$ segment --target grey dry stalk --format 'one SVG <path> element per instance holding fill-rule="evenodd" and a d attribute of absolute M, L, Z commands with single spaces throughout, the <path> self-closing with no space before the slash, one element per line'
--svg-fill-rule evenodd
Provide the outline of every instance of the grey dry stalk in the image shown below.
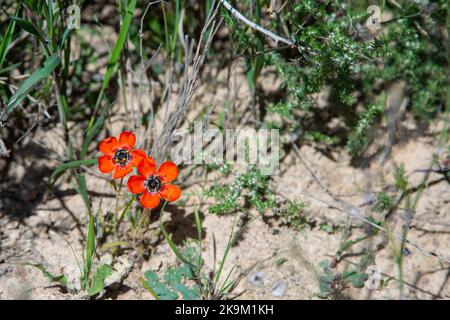
<path fill-rule="evenodd" d="M 219 0 L 222 5 L 236 18 L 240 20 L 246 24 L 250 27 L 262 33 L 271 38 L 277 42 L 281 42 L 291 46 L 294 44 L 293 41 L 283 37 L 276 34 L 271 31 L 264 28 L 250 20 L 243 15 L 228 2 L 229 1 L 223 0 Z"/>
<path fill-rule="evenodd" d="M 183 80 L 180 87 L 175 107 L 175 111 L 171 113 L 167 121 L 166 120 L 157 143 L 154 147 L 153 150 L 157 156 L 157 161 L 161 161 L 161 159 L 165 159 L 169 150 L 171 135 L 179 124 L 182 117 L 188 109 L 195 90 L 201 67 L 203 66 L 208 50 L 216 33 L 221 24 L 222 20 L 217 23 L 214 21 L 217 14 L 219 6 L 213 6 L 209 14 L 198 41 L 196 52 L 192 61 L 192 67 L 189 68 L 193 49 L 192 42 L 189 46 L 187 43 L 187 37 L 185 37 L 186 44 L 182 46 L 190 48 L 186 53 L 185 51 L 184 62 L 185 66 Z M 206 36 L 206 42 L 203 46 L 204 39 Z"/>

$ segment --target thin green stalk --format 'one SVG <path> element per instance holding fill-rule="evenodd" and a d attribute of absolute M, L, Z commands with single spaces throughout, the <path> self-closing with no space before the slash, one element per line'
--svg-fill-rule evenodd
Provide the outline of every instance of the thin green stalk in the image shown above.
<path fill-rule="evenodd" d="M 165 9 L 164 4 L 164 2 L 162 2 L 161 5 L 163 15 L 164 27 L 165 39 L 166 49 L 170 54 L 170 44 L 168 26 L 167 18 Z"/>
<path fill-rule="evenodd" d="M 215 273 L 214 282 L 215 286 L 217 284 L 221 274 L 227 257 L 232 245 L 234 242 L 234 230 L 236 223 L 237 217 L 235 217 L 228 241 L 226 248 L 221 261 L 217 272 Z"/>
<path fill-rule="evenodd" d="M 164 224 L 162 220 L 165 207 L 167 203 L 168 202 L 165 202 L 161 210 L 159 222 L 160 228 L 166 241 L 173 252 L 178 259 L 195 270 L 196 266 L 191 262 L 186 259 L 181 253 L 171 239 L 169 234 L 164 226 Z"/>
<path fill-rule="evenodd" d="M 114 218 L 116 222 L 116 227 L 117 227 L 119 220 L 119 202 L 122 188 L 123 182 L 123 178 L 121 178 L 120 181 L 119 186 L 116 193 L 115 206 L 115 213 Z"/>
<path fill-rule="evenodd" d="M 175 22 L 172 36 L 171 51 L 171 59 L 174 59 L 176 51 L 176 49 L 178 38 L 178 31 L 179 25 L 181 18 L 181 16 L 180 11 L 181 13 L 180 5 L 181 1 L 180 0 L 176 0 L 175 11 Z"/>
<path fill-rule="evenodd" d="M 122 212 L 122 213 L 117 222 L 116 225 L 115 230 L 116 228 L 116 234 L 119 229 L 120 225 L 122 222 L 124 218 L 129 211 L 132 205 L 136 198 L 136 197 L 137 196 L 133 195 L 128 203 Z"/>
<path fill-rule="evenodd" d="M 103 125 L 103 119 L 97 119 L 97 114 L 102 98 L 105 96 L 104 91 L 107 89 L 112 78 L 117 69 L 118 62 L 128 36 L 128 33 L 135 9 L 137 0 L 130 0 L 126 8 L 125 15 L 122 22 L 118 38 L 112 51 L 108 61 L 107 68 L 97 100 L 94 109 L 92 116 L 90 120 L 87 133 L 83 142 L 83 146 L 79 157 L 82 159 L 87 155 L 89 145 L 94 136 L 96 135 Z M 109 110 L 110 105 L 106 104 L 104 112 L 100 113 L 103 115 Z"/>

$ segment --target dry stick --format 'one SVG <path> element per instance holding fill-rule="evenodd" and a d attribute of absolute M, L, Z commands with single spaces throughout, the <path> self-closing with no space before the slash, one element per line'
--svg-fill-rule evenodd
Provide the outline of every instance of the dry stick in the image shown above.
<path fill-rule="evenodd" d="M 146 74 L 146 70 L 155 63 L 160 51 L 162 47 L 161 43 L 156 51 L 149 60 L 144 63 L 142 55 L 141 56 L 142 63 L 139 72 L 138 97 L 138 106 L 139 104 L 137 120 L 141 118 L 141 114 L 143 114 L 142 101 L 143 92 L 142 94 L 143 79 L 148 84 L 147 93 L 150 105 L 150 120 L 148 126 L 143 135 L 143 142 L 140 146 L 147 146 L 148 140 L 152 141 L 153 139 L 154 110 L 153 106 L 154 100 L 154 96 L 152 93 L 152 86 L 151 81 Z"/>
<path fill-rule="evenodd" d="M 403 237 L 391 232 L 386 229 L 367 219 L 357 214 L 356 210 L 347 211 L 346 209 L 325 201 L 318 198 L 313 195 L 300 191 L 300 193 L 315 200 L 323 203 L 329 206 L 347 214 L 352 217 L 370 225 L 375 228 L 386 233 L 391 235 L 394 238 L 402 242 L 404 239 Z M 438 254 L 434 252 L 422 247 L 414 242 L 406 239 L 405 242 L 409 245 L 428 255 L 438 258 L 438 259 L 447 263 L 450 263 L 450 258 Z"/>
<path fill-rule="evenodd" d="M 341 207 L 318 198 L 313 195 L 300 191 L 300 193 L 315 200 L 323 203 L 342 212 L 346 213 L 349 217 L 354 218 L 368 224 L 373 227 L 385 233 L 402 242 L 403 241 L 409 245 L 430 256 L 436 257 L 440 260 L 450 264 L 450 258 L 440 255 L 434 252 L 420 246 L 414 242 L 408 240 L 403 237 L 391 232 L 386 229 L 367 219 L 361 216 L 357 212 L 357 208 L 341 200 L 334 196 L 326 186 L 317 176 L 312 170 L 303 157 L 301 156 L 298 148 L 290 137 L 289 137 L 294 149 L 295 154 L 299 157 L 309 172 L 318 183 L 323 190 L 329 195 L 337 202 L 352 209 L 348 210 Z M 282 195 L 286 198 L 289 199 L 286 195 Z"/>
<path fill-rule="evenodd" d="M 224 0 L 219 0 L 222 5 L 236 18 L 240 20 L 252 28 L 264 34 L 273 39 L 278 43 L 278 42 L 282 42 L 284 43 L 292 46 L 294 43 L 290 40 L 286 38 L 280 36 L 264 28 L 253 22 L 244 16 L 231 5 L 228 1 Z"/>
<path fill-rule="evenodd" d="M 137 126 L 143 112 L 142 107 L 142 83 L 145 77 L 149 88 L 148 92 L 150 104 L 150 112 L 151 120 L 148 126 L 148 129 L 151 130 L 153 122 L 154 115 L 152 101 L 150 94 L 151 90 L 151 83 L 146 75 L 146 71 L 150 66 L 152 61 L 158 54 L 161 47 L 161 43 L 156 52 L 148 62 L 144 62 L 143 51 L 144 22 L 144 20 L 150 7 L 153 5 L 165 1 L 159 0 L 157 1 L 149 2 L 142 16 L 140 21 L 139 38 L 139 49 L 140 63 L 138 69 L 139 81 L 138 79 L 137 100 L 138 105 L 137 110 L 134 115 L 133 124 L 137 133 Z M 144 134 L 144 137 L 147 136 L 147 130 Z M 139 129 L 139 134 L 140 136 L 141 131 Z"/>
<path fill-rule="evenodd" d="M 302 163 L 310 174 L 319 185 L 332 199 L 341 204 L 345 205 L 346 203 L 340 199 L 335 196 L 314 172 L 304 157 L 302 156 L 300 151 L 291 136 L 289 136 L 289 139 L 293 147 L 294 152 L 298 157 L 301 161 Z"/>
<path fill-rule="evenodd" d="M 217 14 L 219 6 L 214 9 L 214 4 L 209 13 L 205 24 L 202 30 L 196 51 L 193 59 L 192 68 L 188 68 L 190 59 L 193 49 L 193 45 L 191 45 L 188 52 L 185 56 L 185 70 L 184 79 L 181 85 L 176 103 L 175 110 L 170 116 L 168 120 L 164 125 L 157 144 L 154 148 L 161 159 L 165 158 L 167 151 L 167 147 L 170 143 L 170 139 L 173 132 L 188 108 L 196 88 L 196 84 L 200 71 L 205 59 L 213 38 L 221 25 L 222 19 L 217 23 L 214 21 Z M 210 26 L 212 27 L 206 38 L 206 42 L 203 46 L 203 41 Z"/>

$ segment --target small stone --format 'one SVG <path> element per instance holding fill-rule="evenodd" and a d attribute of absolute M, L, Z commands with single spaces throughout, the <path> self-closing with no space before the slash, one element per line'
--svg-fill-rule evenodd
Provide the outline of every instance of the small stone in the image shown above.
<path fill-rule="evenodd" d="M 283 281 L 278 281 L 271 289 L 271 294 L 276 297 L 282 297 L 285 295 L 288 285 L 287 283 Z"/>
<path fill-rule="evenodd" d="M 259 271 L 249 276 L 249 281 L 253 286 L 262 287 L 265 285 L 266 279 L 266 274 L 263 272 Z"/>
<path fill-rule="evenodd" d="M 411 252 L 408 248 L 404 248 L 402 253 L 404 253 L 402 254 L 406 257 L 410 255 L 411 253 Z"/>

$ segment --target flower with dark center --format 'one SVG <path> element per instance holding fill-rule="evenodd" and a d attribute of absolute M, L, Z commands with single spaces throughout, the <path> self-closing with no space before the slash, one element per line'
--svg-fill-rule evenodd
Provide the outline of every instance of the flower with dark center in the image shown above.
<path fill-rule="evenodd" d="M 120 165 L 126 165 L 130 160 L 130 154 L 128 150 L 124 149 L 117 150 L 113 158 L 114 162 Z"/>
<path fill-rule="evenodd" d="M 155 176 L 151 176 L 144 182 L 145 188 L 146 188 L 148 192 L 154 193 L 160 191 L 162 186 L 162 183 L 160 179 Z"/>
<path fill-rule="evenodd" d="M 126 131 L 121 133 L 119 139 L 113 137 L 109 137 L 100 142 L 99 149 L 104 155 L 98 159 L 98 167 L 101 172 L 106 173 L 113 172 L 113 178 L 116 179 L 122 178 L 131 172 L 133 167 L 137 167 L 141 160 L 147 156 L 143 150 L 138 149 L 134 149 L 136 138 L 133 132 L 128 132 Z"/>
<path fill-rule="evenodd" d="M 141 194 L 140 201 L 143 207 L 151 209 L 158 206 L 161 198 L 167 201 L 176 201 L 181 195 L 181 189 L 177 186 L 170 183 L 178 177 L 178 169 L 176 165 L 170 161 L 164 162 L 156 171 L 156 163 L 152 157 L 145 157 L 137 167 L 139 175 L 134 175 L 129 178 L 127 185 L 130 192 L 134 194 Z"/>

